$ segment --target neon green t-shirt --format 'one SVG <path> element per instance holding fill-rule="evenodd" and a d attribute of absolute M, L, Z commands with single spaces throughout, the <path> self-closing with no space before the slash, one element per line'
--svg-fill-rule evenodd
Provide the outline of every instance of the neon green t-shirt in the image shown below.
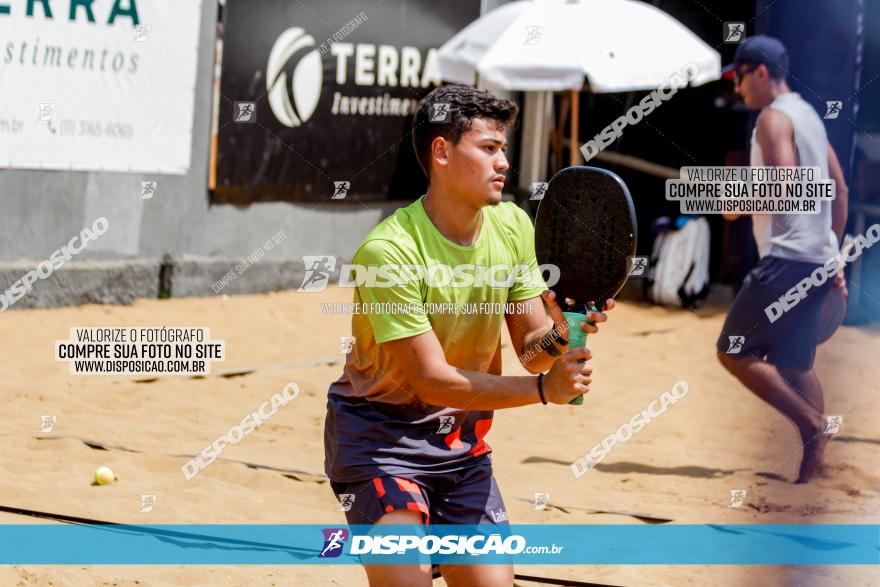
<path fill-rule="evenodd" d="M 461 369 L 496 374 L 501 374 L 500 336 L 505 314 L 511 303 L 538 297 L 546 286 L 539 272 L 534 249 L 534 228 L 528 215 L 513 202 L 502 202 L 482 208 L 483 220 L 477 240 L 468 247 L 451 242 L 438 231 L 423 209 L 423 196 L 409 205 L 399 209 L 370 232 L 354 255 L 352 265 L 364 267 L 347 276 L 348 283 L 357 285 L 353 299 L 357 309 L 352 318 L 352 336 L 356 337 L 342 375 L 332 386 L 329 393 L 397 404 L 414 401 L 413 393 L 381 343 L 417 335 L 433 330 L 443 349 L 448 363 Z"/>

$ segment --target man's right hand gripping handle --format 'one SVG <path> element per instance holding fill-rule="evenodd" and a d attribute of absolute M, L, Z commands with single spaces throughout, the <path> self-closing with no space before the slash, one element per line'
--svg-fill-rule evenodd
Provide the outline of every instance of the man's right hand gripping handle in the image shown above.
<path fill-rule="evenodd" d="M 587 362 L 578 361 L 589 361 L 592 357 L 590 350 L 585 347 L 580 347 L 572 350 L 559 357 L 543 378 L 543 386 L 545 397 L 549 403 L 562 404 L 567 404 L 573 399 L 581 395 L 588 393 L 591 382 L 592 366 Z"/>

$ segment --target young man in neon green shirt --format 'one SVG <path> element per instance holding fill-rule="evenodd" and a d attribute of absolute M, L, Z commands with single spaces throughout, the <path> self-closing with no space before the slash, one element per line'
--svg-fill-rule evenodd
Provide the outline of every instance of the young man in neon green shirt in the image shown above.
<path fill-rule="evenodd" d="M 519 112 L 515 103 L 466 86 L 439 87 L 421 101 L 413 122 L 413 147 L 430 184 L 426 194 L 381 222 L 368 234 L 352 259 L 355 266 L 392 269 L 384 274 L 399 277 L 358 285 L 353 299 L 361 310 L 352 317 L 354 344 L 341 377 L 329 387 L 325 437 L 325 467 L 335 493 L 355 496 L 346 515 L 349 524 L 507 524 L 508 516 L 492 473 L 490 449 L 484 438 L 492 424 L 493 410 L 542 403 L 564 404 L 589 390 L 591 371 L 589 349 L 567 350 L 567 332 L 561 308 L 539 274 L 534 249 L 534 229 L 528 215 L 513 203 L 500 201 L 508 164 L 504 131 Z M 514 572 L 511 565 L 440 565 L 448 585 L 512 585 Z M 366 565 L 370 585 L 431 585 L 429 565 Z M 501 328 L 505 322 L 525 370 L 538 376 L 501 376 Z M 605 314 L 594 312 L 587 316 L 592 322 L 605 322 Z M 582 321 L 581 326 L 588 334 L 597 332 L 596 326 Z"/>

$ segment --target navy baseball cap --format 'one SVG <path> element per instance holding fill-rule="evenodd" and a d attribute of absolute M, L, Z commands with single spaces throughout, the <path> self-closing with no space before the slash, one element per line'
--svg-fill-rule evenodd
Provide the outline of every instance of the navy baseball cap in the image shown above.
<path fill-rule="evenodd" d="M 722 70 L 722 74 L 725 79 L 733 79 L 733 71 L 745 64 L 756 65 L 764 64 L 774 79 L 782 79 L 788 73 L 789 59 L 786 48 L 779 39 L 764 35 L 754 35 L 746 38 L 738 45 L 733 62 Z"/>

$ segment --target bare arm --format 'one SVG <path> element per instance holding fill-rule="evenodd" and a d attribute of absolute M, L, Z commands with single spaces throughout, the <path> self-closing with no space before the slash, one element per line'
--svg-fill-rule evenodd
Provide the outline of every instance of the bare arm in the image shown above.
<path fill-rule="evenodd" d="M 763 154 L 766 166 L 797 166 L 797 159 L 795 147 L 793 126 L 787 116 L 768 107 L 758 116 L 756 127 L 756 139 Z M 723 213 L 723 219 L 731 221 L 750 214 L 734 213 Z"/>
<path fill-rule="evenodd" d="M 756 127 L 756 140 L 760 147 L 764 158 L 764 165 L 769 166 L 797 166 L 797 155 L 794 140 L 794 129 L 788 117 L 780 112 L 767 107 L 758 117 Z"/>
<path fill-rule="evenodd" d="M 553 325 L 550 321 L 540 297 L 515 302 L 514 306 L 517 311 L 512 314 L 506 314 L 505 319 L 514 349 L 520 362 L 529 373 L 537 374 L 548 370 L 556 358 L 566 351 L 568 347 L 558 343 L 559 337 L 552 336 L 552 329 Z M 558 335 L 564 339 L 569 338 L 564 328 L 557 328 Z"/>
<path fill-rule="evenodd" d="M 442 347 L 432 330 L 419 335 L 382 343 L 389 352 L 395 364 L 399 365 L 405 379 L 402 383 L 411 393 L 427 404 L 469 410 L 493 410 L 528 405 L 540 402 L 536 377 L 530 376 L 501 376 L 460 369 L 447 363 Z M 552 371 L 545 378 L 544 389 L 547 402 L 564 404 L 579 395 L 589 392 L 591 368 L 588 363 L 576 363 L 581 357 L 588 360 L 592 357 L 588 349 L 582 348 L 565 354 L 554 363 Z"/>
<path fill-rule="evenodd" d="M 568 346 L 559 344 L 551 332 L 555 323 L 557 334 L 564 339 L 570 338 L 562 309 L 556 301 L 555 293 L 547 289 L 540 297 L 514 303 L 515 313 L 504 315 L 514 348 L 523 367 L 530 373 L 540 373 L 549 370 L 556 358 L 568 350 Z M 598 323 L 607 321 L 607 315 L 599 312 L 591 312 L 586 315 L 588 320 Z M 583 321 L 581 328 L 588 334 L 598 333 L 598 326 Z M 605 302 L 607 310 L 614 309 L 614 301 L 609 299 Z"/>
<path fill-rule="evenodd" d="M 832 228 L 837 236 L 839 244 L 843 242 L 843 233 L 845 228 L 848 212 L 848 190 L 842 170 L 833 148 L 829 143 L 828 148 L 828 165 L 830 178 L 834 180 L 836 185 L 836 194 L 832 204 Z"/>

